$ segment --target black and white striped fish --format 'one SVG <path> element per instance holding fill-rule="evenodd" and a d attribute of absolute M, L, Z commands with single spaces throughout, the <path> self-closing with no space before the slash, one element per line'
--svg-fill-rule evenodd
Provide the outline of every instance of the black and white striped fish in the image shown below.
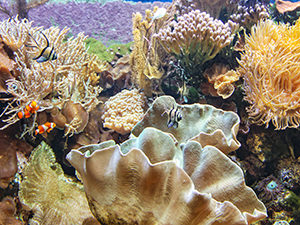
<path fill-rule="evenodd" d="M 35 57 L 33 59 L 40 63 L 43 62 L 45 62 L 49 60 L 55 60 L 57 59 L 57 55 L 55 51 L 54 50 L 54 45 L 51 49 L 49 41 L 45 34 L 41 32 L 41 33 L 45 38 L 46 42 L 46 46 L 42 48 L 37 42 L 31 34 L 29 32 L 29 36 L 33 39 L 36 44 L 36 46 L 32 46 L 26 45 L 26 47 L 31 47 L 40 49 L 39 50 L 39 54 Z"/>
<path fill-rule="evenodd" d="M 173 105 L 172 109 L 167 112 L 168 114 L 168 118 L 167 127 L 170 128 L 172 127 L 176 129 L 178 126 L 179 121 L 182 119 L 182 115 L 180 110 L 174 106 Z"/>

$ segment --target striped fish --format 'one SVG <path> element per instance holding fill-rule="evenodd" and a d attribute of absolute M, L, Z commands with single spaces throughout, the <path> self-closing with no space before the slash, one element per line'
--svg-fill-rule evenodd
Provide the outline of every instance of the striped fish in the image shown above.
<path fill-rule="evenodd" d="M 170 128 L 172 127 L 176 129 L 178 126 L 179 121 L 182 119 L 182 115 L 180 110 L 174 106 L 173 106 L 171 110 L 167 112 L 168 114 L 168 118 L 167 127 Z"/>
<path fill-rule="evenodd" d="M 55 123 L 51 122 L 46 122 L 45 124 L 39 125 L 37 129 L 35 131 L 35 135 L 40 134 L 42 134 L 47 131 L 48 133 L 54 129 L 56 125 Z"/>
<path fill-rule="evenodd" d="M 39 54 L 35 57 L 33 59 L 40 63 L 45 62 L 49 60 L 55 60 L 57 59 L 57 55 L 55 51 L 54 50 L 54 45 L 51 49 L 49 41 L 45 34 L 41 32 L 41 33 L 44 37 L 46 41 L 46 46 L 44 48 L 40 47 L 40 46 L 31 34 L 29 32 L 29 36 L 33 39 L 36 44 L 36 46 L 32 46 L 26 45 L 26 47 L 31 47 L 40 49 L 39 50 Z"/>

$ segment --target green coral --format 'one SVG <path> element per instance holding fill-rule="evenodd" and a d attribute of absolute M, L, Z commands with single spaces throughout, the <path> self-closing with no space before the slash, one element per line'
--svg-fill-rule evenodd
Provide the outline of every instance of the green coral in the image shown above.
<path fill-rule="evenodd" d="M 88 46 L 88 53 L 94 54 L 98 56 L 100 60 L 108 61 L 108 62 L 112 61 L 115 56 L 115 55 L 117 52 L 122 55 L 125 55 L 129 53 L 130 52 L 130 48 L 132 44 L 132 42 L 125 44 L 120 44 L 116 43 L 111 45 L 108 47 L 105 46 L 102 42 L 97 40 L 93 38 L 87 38 L 86 43 L 87 48 Z"/>

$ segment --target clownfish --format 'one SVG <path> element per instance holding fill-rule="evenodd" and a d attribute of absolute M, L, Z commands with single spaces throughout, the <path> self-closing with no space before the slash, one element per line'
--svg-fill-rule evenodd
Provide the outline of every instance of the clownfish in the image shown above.
<path fill-rule="evenodd" d="M 35 135 L 40 134 L 42 134 L 47 131 L 48 133 L 53 130 L 56 126 L 56 124 L 52 122 L 46 122 L 45 124 L 41 125 L 39 125 L 37 129 L 35 131 Z"/>
<path fill-rule="evenodd" d="M 178 126 L 179 121 L 182 119 L 182 115 L 180 110 L 177 108 L 176 108 L 173 106 L 171 110 L 167 111 L 166 111 L 162 114 L 166 113 L 168 114 L 168 118 L 167 127 L 169 128 L 174 127 L 176 129 Z"/>
<path fill-rule="evenodd" d="M 26 105 L 24 109 L 22 111 L 18 112 L 17 116 L 18 116 L 19 119 L 25 118 L 29 118 L 32 114 L 36 113 L 37 111 L 40 107 L 38 106 L 36 101 L 32 101 L 30 104 Z"/>
<path fill-rule="evenodd" d="M 44 48 L 40 47 L 40 46 L 34 38 L 30 33 L 28 33 L 31 38 L 33 39 L 36 44 L 36 46 L 32 46 L 26 45 L 26 47 L 38 48 L 39 50 L 39 54 L 35 57 L 33 59 L 40 63 L 43 62 L 45 62 L 49 60 L 55 60 L 57 59 L 57 55 L 55 51 L 54 50 L 54 46 L 51 48 L 50 49 L 50 44 L 48 39 L 45 34 L 40 31 L 41 33 L 44 37 L 46 41 L 46 46 Z"/>

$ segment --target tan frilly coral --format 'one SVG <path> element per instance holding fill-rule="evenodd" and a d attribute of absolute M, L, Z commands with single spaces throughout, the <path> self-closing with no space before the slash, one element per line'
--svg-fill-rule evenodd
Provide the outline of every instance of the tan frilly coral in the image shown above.
<path fill-rule="evenodd" d="M 144 95 L 134 88 L 132 91 L 127 90 L 123 90 L 123 91 L 110 98 L 105 102 L 104 111 L 102 118 L 104 122 L 103 126 L 111 129 L 121 134 L 125 134 L 130 132 L 137 122 L 141 120 L 144 114 L 145 100 Z"/>
<path fill-rule="evenodd" d="M 146 128 L 136 140 L 129 140 L 119 147 L 112 142 L 105 142 L 95 145 L 86 146 L 76 150 L 72 150 L 66 157 L 80 174 L 83 181 L 92 212 L 102 224 L 136 224 L 181 225 L 185 224 L 190 225 L 224 224 L 228 225 L 245 224 L 264 218 L 266 214 L 264 205 L 259 201 L 252 190 L 245 185 L 241 169 L 216 148 L 208 147 L 202 150 L 200 144 L 196 142 L 185 146 L 182 153 L 174 138 L 154 128 Z M 189 156 L 183 160 L 186 167 L 197 182 L 197 173 L 206 177 L 202 184 L 198 185 L 201 189 L 195 189 L 192 180 L 184 170 L 177 166 L 173 159 L 176 154 L 185 154 Z M 221 202 L 211 197 L 211 193 L 218 198 L 227 198 Z M 252 208 L 246 208 L 244 203 L 251 201 Z M 217 173 L 216 177 L 205 176 L 210 172 Z M 218 188 L 213 191 L 208 189 L 214 186 Z M 160 134 L 164 137 L 158 138 Z"/>
<path fill-rule="evenodd" d="M 86 218 L 93 217 L 89 209 L 87 201 L 81 184 L 70 178 L 65 176 L 61 166 L 55 162 L 55 158 L 54 154 L 49 146 L 47 146 L 43 141 L 31 154 L 29 163 L 22 172 L 24 177 L 20 185 L 20 189 L 19 193 L 20 201 L 35 213 L 29 224 L 40 224 L 51 225 L 55 224 L 60 225 L 81 225 Z"/>
<path fill-rule="evenodd" d="M 184 143 L 190 140 L 197 140 L 202 146 L 211 145 L 216 147 L 226 154 L 239 148 L 240 144 L 236 137 L 239 127 L 240 120 L 237 114 L 231 111 L 225 111 L 216 108 L 210 105 L 195 104 L 189 105 L 178 105 L 172 96 L 161 96 L 154 101 L 152 105 L 148 110 L 142 120 L 133 128 L 132 133 L 137 136 L 147 127 L 154 127 L 162 131 L 173 134 L 179 143 Z M 168 116 L 164 112 L 173 108 L 172 107 L 178 108 L 182 115 L 182 119 L 179 123 L 177 128 L 172 127 L 168 128 L 167 124 L 168 120 Z"/>

